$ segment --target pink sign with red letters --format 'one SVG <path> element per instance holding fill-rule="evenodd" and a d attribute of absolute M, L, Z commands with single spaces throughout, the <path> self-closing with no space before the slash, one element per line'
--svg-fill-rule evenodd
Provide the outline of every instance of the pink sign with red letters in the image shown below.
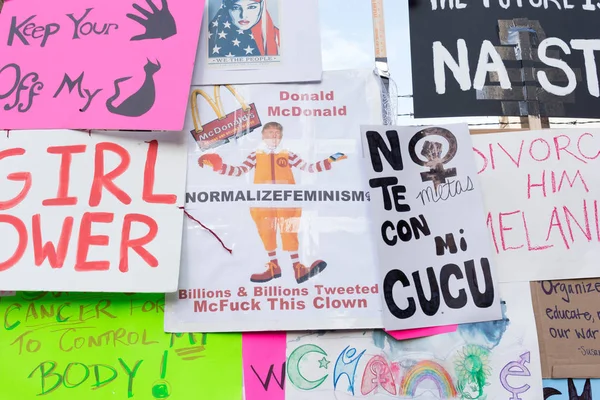
<path fill-rule="evenodd" d="M 67 1 L 28 0 L 7 2 L 3 7 L 0 22 L 0 129 L 55 129 L 59 128 L 129 130 L 181 130 L 183 126 L 205 1 L 161 0 L 89 0 Z"/>

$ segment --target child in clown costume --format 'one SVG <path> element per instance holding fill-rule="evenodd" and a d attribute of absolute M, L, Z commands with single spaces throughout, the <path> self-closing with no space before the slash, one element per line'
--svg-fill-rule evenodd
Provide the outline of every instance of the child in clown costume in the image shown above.
<path fill-rule="evenodd" d="M 211 166 L 214 171 L 222 175 L 233 176 L 240 176 L 255 169 L 254 184 L 295 184 L 292 168 L 296 168 L 309 173 L 329 171 L 334 163 L 348 157 L 339 153 L 324 160 L 311 164 L 306 162 L 296 154 L 280 148 L 280 143 L 283 136 L 283 127 L 278 122 L 269 122 L 263 126 L 262 135 L 264 147 L 250 154 L 240 166 L 233 166 L 225 164 L 217 154 L 206 154 L 201 156 L 198 161 L 199 167 Z M 321 260 L 316 261 L 308 267 L 300 262 L 298 254 L 299 245 L 298 236 L 298 230 L 302 208 L 266 208 L 250 208 L 250 212 L 269 258 L 265 271 L 253 274 L 250 280 L 256 283 L 268 282 L 281 276 L 282 272 L 277 257 L 277 230 L 279 230 L 282 244 L 282 250 L 289 253 L 292 261 L 296 282 L 302 283 L 324 270 L 327 264 Z"/>

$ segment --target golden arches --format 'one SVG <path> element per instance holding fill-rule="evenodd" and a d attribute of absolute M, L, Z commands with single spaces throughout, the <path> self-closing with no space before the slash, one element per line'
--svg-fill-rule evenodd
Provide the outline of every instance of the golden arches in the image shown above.
<path fill-rule="evenodd" d="M 221 85 L 217 85 L 213 87 L 213 95 L 212 99 L 203 89 L 196 89 L 192 91 L 190 101 L 191 108 L 194 127 L 196 132 L 202 132 L 203 130 L 197 103 L 198 96 L 202 96 L 208 103 L 216 114 L 218 119 L 221 120 L 226 117 L 227 113 L 225 113 L 221 98 L 221 94 L 220 91 Z M 249 111 L 250 108 L 244 99 L 236 90 L 232 85 L 224 85 L 235 98 L 241 106 L 243 111 Z"/>

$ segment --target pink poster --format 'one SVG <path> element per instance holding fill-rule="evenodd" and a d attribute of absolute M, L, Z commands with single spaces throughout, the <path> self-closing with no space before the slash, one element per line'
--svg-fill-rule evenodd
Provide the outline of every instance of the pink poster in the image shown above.
<path fill-rule="evenodd" d="M 0 129 L 46 129 L 181 130 L 183 126 L 205 1 L 165 0 L 55 0 L 15 0 L 4 3 L 0 21 Z"/>
<path fill-rule="evenodd" d="M 271 333 L 245 332 L 242 337 L 243 373 L 244 378 L 245 400 L 285 400 L 285 379 L 286 349 L 287 345 L 286 338 L 286 333 L 282 332 Z"/>
<path fill-rule="evenodd" d="M 397 340 L 404 340 L 413 339 L 436 335 L 453 332 L 457 331 L 458 325 L 446 325 L 446 326 L 419 328 L 403 330 L 387 331 L 386 329 L 386 333 L 393 337 Z"/>

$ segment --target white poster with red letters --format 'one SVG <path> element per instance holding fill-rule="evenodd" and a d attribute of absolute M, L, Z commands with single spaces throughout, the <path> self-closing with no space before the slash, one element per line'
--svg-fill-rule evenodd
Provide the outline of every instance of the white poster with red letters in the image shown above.
<path fill-rule="evenodd" d="M 600 129 L 553 129 L 536 131 L 473 135 L 474 153 L 485 200 L 487 225 L 494 251 L 497 255 L 499 280 L 504 282 L 515 281 L 552 280 L 597 277 L 600 252 L 600 176 L 597 169 L 600 164 Z"/>
<path fill-rule="evenodd" d="M 190 101 L 190 145 L 186 202 L 187 217 L 185 224 L 179 292 L 167 296 L 165 327 L 168 332 L 210 332 L 362 328 L 381 327 L 381 305 L 374 250 L 369 234 L 367 207 L 369 196 L 362 174 L 360 124 L 382 120 L 379 81 L 370 70 L 326 72 L 322 83 L 209 87 L 194 87 Z"/>
<path fill-rule="evenodd" d="M 0 138 L 0 286 L 1 291 L 22 290 L 27 291 L 174 292 L 177 288 L 182 233 L 184 192 L 186 175 L 186 143 L 182 132 L 126 132 L 87 132 L 67 130 L 50 131 L 1 131 Z"/>

